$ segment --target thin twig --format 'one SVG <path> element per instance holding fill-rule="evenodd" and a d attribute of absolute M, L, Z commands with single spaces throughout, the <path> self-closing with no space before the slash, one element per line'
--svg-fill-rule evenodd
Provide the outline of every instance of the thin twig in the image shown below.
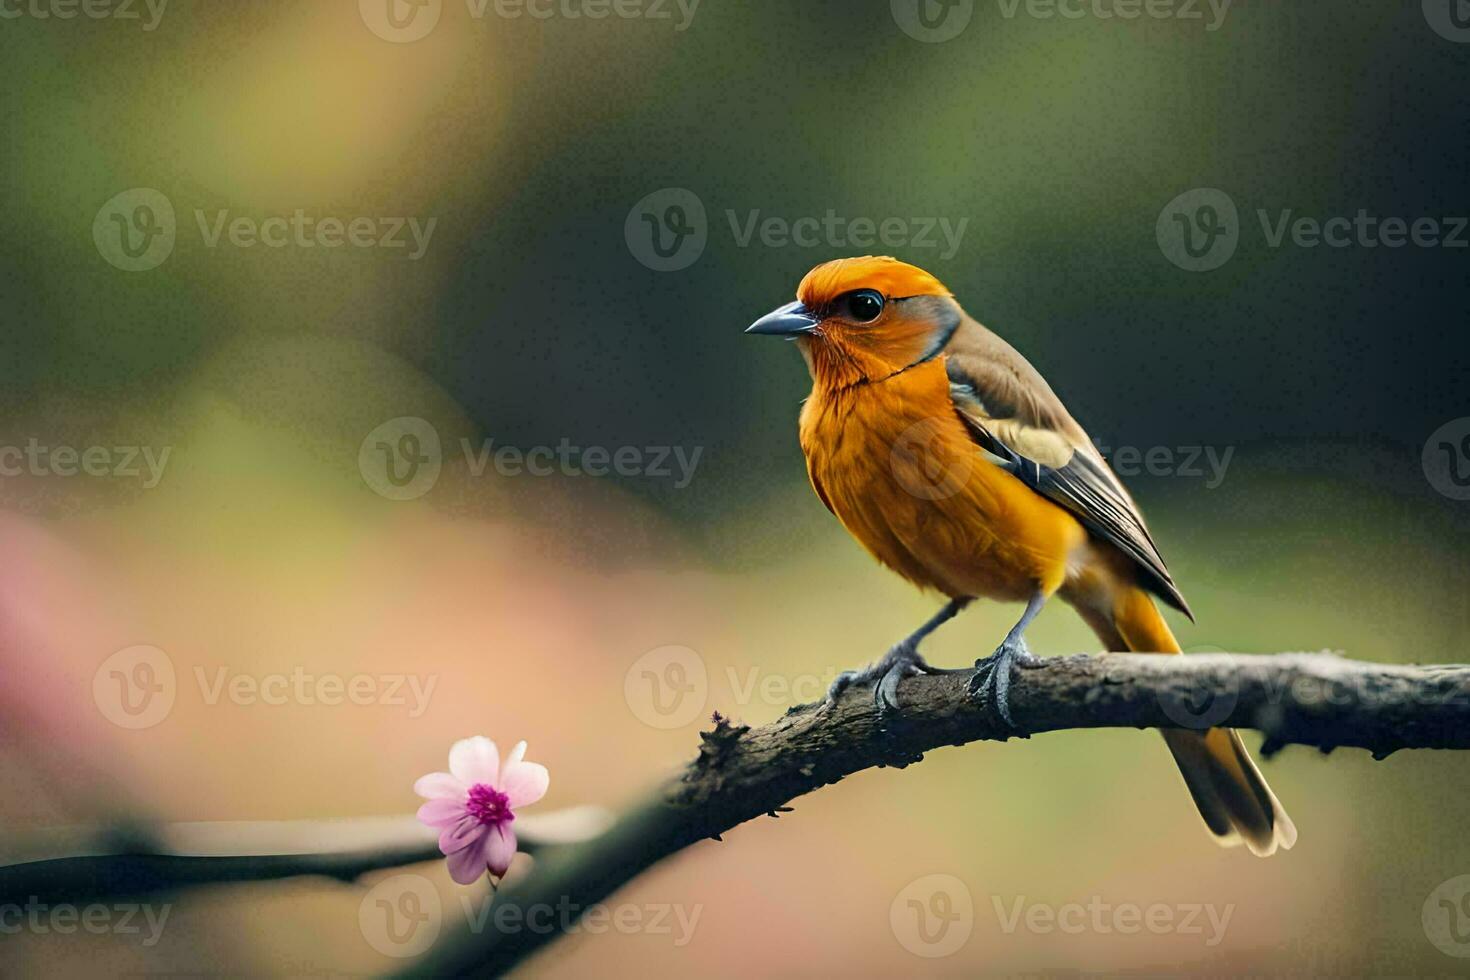
<path fill-rule="evenodd" d="M 795 707 L 780 720 L 753 730 L 718 717 L 691 765 L 594 841 L 548 854 L 526 878 L 501 890 L 489 926 L 477 934 L 461 926 L 412 967 L 413 976 L 500 975 L 561 934 L 560 928 L 531 929 L 530 924 L 559 921 L 549 910 L 584 912 L 661 859 L 757 817 L 781 810 L 793 799 L 866 768 L 911 765 L 932 749 L 979 740 L 1000 740 L 1062 729 L 1210 727 L 1217 724 L 1262 731 L 1267 756 L 1288 744 L 1368 749 L 1379 759 L 1403 748 L 1470 749 L 1470 665 L 1416 667 L 1363 663 L 1321 653 L 1262 656 L 1221 654 L 1175 657 L 1129 654 L 1054 658 L 1039 668 L 1017 671 L 1009 698 L 1017 729 L 1008 729 L 990 706 L 969 696 L 964 676 L 921 676 L 902 683 L 902 716 L 880 725 L 869 689 L 849 689 L 834 705 Z M 514 930 L 495 929 L 502 922 L 518 923 Z"/>
<path fill-rule="evenodd" d="M 4 843 L 0 852 L 0 902 L 80 903 L 143 895 L 201 885 L 315 876 L 350 882 L 371 871 L 441 858 L 436 832 L 409 816 L 328 820 L 185 823 L 136 828 L 61 828 Z M 548 846 L 584 842 L 605 832 L 612 818 L 599 807 L 580 807 L 567 810 L 525 815 L 517 820 L 520 849 L 532 854 Z"/>

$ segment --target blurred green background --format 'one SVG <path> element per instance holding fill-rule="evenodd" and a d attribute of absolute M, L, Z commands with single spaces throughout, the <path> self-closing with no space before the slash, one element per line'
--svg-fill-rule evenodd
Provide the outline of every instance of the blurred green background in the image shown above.
<path fill-rule="evenodd" d="M 1470 512 L 1420 462 L 1432 434 L 1467 411 L 1466 249 L 1270 246 L 1256 216 L 1465 216 L 1470 46 L 1434 30 L 1429 5 L 1237 3 L 1198 19 L 1042 16 L 995 1 L 976 2 L 960 34 L 933 44 L 903 30 L 904 1 L 662 4 L 669 17 L 472 16 L 463 1 L 394 11 L 440 20 L 419 40 L 392 35 L 377 0 L 235 4 L 170 0 L 159 20 L 44 16 L 49 0 L 3 5 L 0 447 L 169 447 L 160 481 L 25 471 L 0 477 L 0 816 L 11 834 L 137 812 L 172 820 L 282 819 L 412 812 L 411 784 L 468 733 L 528 742 L 553 775 L 546 807 L 626 802 L 692 754 L 709 709 L 762 723 L 904 636 L 934 606 L 860 553 L 807 489 L 794 423 L 808 380 L 794 350 L 741 336 L 818 261 L 886 250 L 935 272 L 970 311 L 1026 353 L 1103 445 L 1231 453 L 1219 480 L 1170 465 L 1128 479 L 1199 621 L 1174 624 L 1186 649 L 1334 650 L 1372 661 L 1460 662 L 1470 618 Z M 614 901 L 702 907 L 689 943 L 650 933 L 569 937 L 524 969 L 531 976 L 1185 973 L 1463 973 L 1426 935 L 1420 912 L 1441 882 L 1470 872 L 1470 761 L 1453 754 L 1281 753 L 1264 770 L 1302 830 L 1297 849 L 1265 862 L 1211 846 L 1156 735 L 1076 732 L 933 753 L 921 766 L 864 773 L 658 868 Z M 307 881 L 187 892 L 154 947 L 119 935 L 6 935 L 6 967 L 21 973 L 362 973 L 398 965 L 365 942 L 357 916 L 364 889 Z M 207 703 L 193 677 L 228 673 L 416 674 L 438 684 L 422 715 L 389 705 Z M 1090 901 L 1234 906 L 1225 936 L 1005 931 L 997 907 Z M 477 474 L 457 448 L 460 438 L 509 446 L 677 447 L 699 455 L 693 477 Z M 435 220 L 426 249 L 208 244 L 221 212 L 257 225 L 300 211 L 315 218 Z M 958 249 L 742 242 L 751 213 L 790 220 L 842 216 L 966 221 Z M 179 675 L 169 716 L 142 731 L 112 725 L 94 697 L 92 678 L 111 653 L 141 643 L 166 651 Z M 1240 210 L 1234 257 L 1209 273 L 1176 268 L 1155 236 L 1161 210 L 1190 188 L 1219 188 Z M 958 877 L 973 899 L 973 933 L 952 956 L 915 956 L 889 921 L 906 885 L 931 873 Z M 400 416 L 427 420 L 446 450 L 439 480 L 413 500 L 389 500 L 358 453 L 371 432 Z M 650 269 L 624 230 L 637 203 L 664 188 L 687 188 L 704 207 L 704 250 L 681 270 Z M 647 653 L 672 644 L 692 651 L 708 682 L 697 718 L 658 728 L 624 685 Z M 152 268 L 127 272 L 105 229 L 133 217 L 134 188 L 156 190 L 176 213 L 173 251 Z M 931 660 L 958 665 L 990 651 L 1017 610 L 983 603 L 934 639 Z M 1030 634 L 1040 653 L 1095 649 L 1081 621 L 1059 605 Z M 420 867 L 456 915 L 458 891 L 438 864 Z"/>

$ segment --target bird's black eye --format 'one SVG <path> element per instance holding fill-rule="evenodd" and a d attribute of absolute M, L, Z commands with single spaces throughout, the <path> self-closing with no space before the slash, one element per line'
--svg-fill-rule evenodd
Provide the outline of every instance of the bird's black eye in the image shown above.
<path fill-rule="evenodd" d="M 859 323 L 867 323 L 876 319 L 882 312 L 884 305 L 884 297 L 875 290 L 858 290 L 849 295 L 847 304 L 849 314 L 852 320 Z"/>

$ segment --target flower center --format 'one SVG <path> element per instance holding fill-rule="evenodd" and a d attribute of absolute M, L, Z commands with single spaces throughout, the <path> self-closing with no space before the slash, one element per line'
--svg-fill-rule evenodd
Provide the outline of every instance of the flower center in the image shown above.
<path fill-rule="evenodd" d="M 477 783 L 470 788 L 465 808 L 467 812 L 475 817 L 481 824 L 490 825 L 513 821 L 514 817 L 507 796 L 489 785 Z"/>

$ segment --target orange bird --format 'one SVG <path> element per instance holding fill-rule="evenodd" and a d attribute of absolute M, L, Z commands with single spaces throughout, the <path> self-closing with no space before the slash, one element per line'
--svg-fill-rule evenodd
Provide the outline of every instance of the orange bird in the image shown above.
<path fill-rule="evenodd" d="M 1042 376 L 1010 345 L 969 316 L 937 278 L 918 268 L 885 256 L 833 260 L 811 270 L 798 286 L 797 299 L 756 321 L 746 332 L 794 339 L 814 381 L 801 413 L 799 433 L 811 483 L 820 500 L 877 560 L 915 584 L 950 597 L 943 609 L 869 668 L 840 675 L 828 697 L 854 684 L 874 684 L 879 711 L 895 710 L 898 682 L 917 673 L 938 673 L 917 652 L 920 641 L 978 597 L 1026 603 L 1025 610 L 993 655 L 977 662 L 969 690 L 993 701 L 1002 718 L 1012 725 L 1008 697 L 1012 668 L 1037 666 L 1024 641 L 1024 631 L 1054 594 L 1073 606 L 1110 651 L 1181 653 L 1152 595 L 1193 618 L 1130 495 Z M 1296 829 L 1233 729 L 1170 730 L 1163 734 L 1206 825 L 1218 841 L 1266 855 L 1295 844 Z"/>

